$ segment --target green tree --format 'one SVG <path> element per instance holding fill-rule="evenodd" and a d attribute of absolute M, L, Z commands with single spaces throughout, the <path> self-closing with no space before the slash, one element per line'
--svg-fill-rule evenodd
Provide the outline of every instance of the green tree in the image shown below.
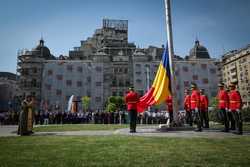
<path fill-rule="evenodd" d="M 117 108 L 115 104 L 113 103 L 109 103 L 107 106 L 106 111 L 108 112 L 112 112 L 116 111 L 116 107 Z"/>
<path fill-rule="evenodd" d="M 219 113 L 220 115 L 218 108 L 217 110 L 218 101 L 216 97 L 212 97 L 214 98 L 211 98 L 210 103 L 209 105 L 211 110 L 210 111 L 209 117 L 210 121 L 219 122 L 221 122 L 222 121 L 220 117 L 219 118 Z"/>
<path fill-rule="evenodd" d="M 83 96 L 81 100 L 82 100 L 82 104 L 84 111 L 87 111 L 89 109 L 90 101 L 90 97 L 86 96 Z"/>
<path fill-rule="evenodd" d="M 106 105 L 106 109 L 105 110 L 109 112 L 112 112 L 118 110 L 123 109 L 125 105 L 123 97 L 119 96 L 110 96 L 108 99 L 108 101 Z"/>

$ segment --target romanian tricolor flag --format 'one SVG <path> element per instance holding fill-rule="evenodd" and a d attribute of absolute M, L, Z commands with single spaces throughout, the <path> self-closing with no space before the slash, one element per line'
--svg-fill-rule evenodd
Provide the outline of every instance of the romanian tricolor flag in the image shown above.
<path fill-rule="evenodd" d="M 163 54 L 162 59 L 159 65 L 157 73 L 152 86 L 145 95 L 141 97 L 137 105 L 137 111 L 139 112 L 143 112 L 146 108 L 150 106 L 155 105 L 161 104 L 161 103 L 166 101 L 167 96 L 171 95 L 171 79 L 170 81 L 171 75 L 169 62 L 170 58 L 168 52 L 168 48 L 166 45 L 166 47 Z"/>

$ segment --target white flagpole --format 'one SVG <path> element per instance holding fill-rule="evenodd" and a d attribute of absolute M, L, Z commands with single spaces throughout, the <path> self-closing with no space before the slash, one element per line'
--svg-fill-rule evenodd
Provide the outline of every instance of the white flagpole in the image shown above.
<path fill-rule="evenodd" d="M 165 10 L 166 18 L 165 16 L 166 21 L 167 35 L 168 46 L 169 58 L 170 71 L 171 75 L 171 88 L 173 104 L 173 109 L 174 123 L 178 123 L 178 112 L 176 98 L 176 91 L 174 75 L 174 68 L 173 59 L 174 55 L 173 42 L 172 28 L 171 15 L 171 7 L 170 0 L 165 0 Z"/>

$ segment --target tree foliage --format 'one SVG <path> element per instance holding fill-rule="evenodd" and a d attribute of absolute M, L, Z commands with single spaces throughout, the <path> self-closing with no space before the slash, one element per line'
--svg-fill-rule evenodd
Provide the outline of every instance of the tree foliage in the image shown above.
<path fill-rule="evenodd" d="M 125 104 L 124 101 L 123 97 L 119 96 L 111 96 L 108 98 L 108 102 L 106 106 L 106 111 L 111 112 L 113 112 L 117 110 L 121 110 L 123 109 Z"/>
<path fill-rule="evenodd" d="M 81 100 L 82 100 L 82 104 L 84 111 L 87 111 L 89 109 L 90 101 L 90 97 L 86 96 L 83 96 Z"/>

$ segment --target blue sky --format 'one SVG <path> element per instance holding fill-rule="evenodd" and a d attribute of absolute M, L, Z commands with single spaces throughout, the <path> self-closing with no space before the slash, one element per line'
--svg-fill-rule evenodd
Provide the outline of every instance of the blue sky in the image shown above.
<path fill-rule="evenodd" d="M 67 55 L 69 50 L 76 46 L 80 46 L 80 41 L 93 35 L 95 29 L 102 27 L 102 19 L 105 17 L 113 19 L 124 19 L 129 20 L 129 41 L 134 43 L 140 47 L 146 47 L 150 45 L 160 46 L 166 42 L 166 34 L 164 0 L 0 0 L 0 71 L 16 72 L 16 57 L 18 49 L 26 48 L 31 49 L 37 45 L 42 33 L 46 45 L 47 45 L 55 56 L 62 54 Z M 201 44 L 208 48 L 211 57 L 219 57 L 223 52 L 243 47 L 250 43 L 250 0 L 172 0 L 173 36 L 175 53 L 183 57 L 188 54 L 192 47 L 197 36 Z"/>

